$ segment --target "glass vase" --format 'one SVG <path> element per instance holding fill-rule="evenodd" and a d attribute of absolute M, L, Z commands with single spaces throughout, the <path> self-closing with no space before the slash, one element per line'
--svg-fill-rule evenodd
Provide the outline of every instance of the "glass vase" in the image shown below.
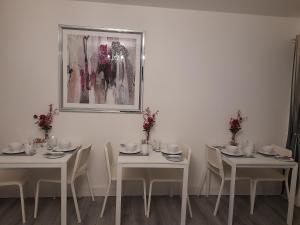
<path fill-rule="evenodd" d="M 232 132 L 232 137 L 231 138 L 230 145 L 235 146 L 239 145 L 238 144 L 236 140 L 236 134 L 238 133 Z"/>
<path fill-rule="evenodd" d="M 44 132 L 44 142 L 47 142 L 49 138 L 49 129 L 45 129 Z"/>
<path fill-rule="evenodd" d="M 150 131 L 145 131 L 146 135 L 146 140 L 145 138 L 146 144 L 149 144 L 150 138 Z"/>

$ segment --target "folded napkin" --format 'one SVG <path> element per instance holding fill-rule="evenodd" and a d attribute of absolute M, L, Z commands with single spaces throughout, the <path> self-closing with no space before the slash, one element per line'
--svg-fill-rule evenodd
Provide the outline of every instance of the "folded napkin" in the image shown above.
<path fill-rule="evenodd" d="M 65 153 L 63 152 L 47 151 L 44 155 L 46 155 L 51 156 L 49 155 L 54 156 L 58 156 L 65 155 Z"/>

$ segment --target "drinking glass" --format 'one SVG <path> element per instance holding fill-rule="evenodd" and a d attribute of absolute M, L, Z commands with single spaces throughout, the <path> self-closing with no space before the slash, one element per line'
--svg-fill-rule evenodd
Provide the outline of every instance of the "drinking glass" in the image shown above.
<path fill-rule="evenodd" d="M 51 150 L 57 146 L 57 138 L 55 136 L 51 136 L 48 140 L 47 145 L 48 145 L 48 149 Z"/>

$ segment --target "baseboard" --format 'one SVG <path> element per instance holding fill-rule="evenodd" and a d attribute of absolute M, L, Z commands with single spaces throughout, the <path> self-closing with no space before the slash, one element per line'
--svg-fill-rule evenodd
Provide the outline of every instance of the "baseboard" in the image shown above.
<path fill-rule="evenodd" d="M 181 185 L 177 184 L 172 184 L 172 186 L 165 184 L 158 184 L 153 187 L 153 195 L 169 195 L 172 193 L 174 195 L 181 195 Z M 133 182 L 123 183 L 122 195 L 133 196 L 142 195 L 143 193 L 142 185 Z M 52 197 L 60 195 L 60 185 L 56 184 L 52 185 L 43 186 L 40 191 L 40 197 Z M 19 197 L 19 193 L 17 188 L 7 187 L 2 187 L 0 194 L 0 198 Z M 259 185 L 257 193 L 259 195 L 280 195 L 280 188 L 271 187 L 264 188 L 263 185 Z M 105 196 L 107 186 L 105 185 L 93 185 L 93 191 L 95 196 Z M 200 189 L 199 185 L 190 185 L 188 190 L 189 195 L 207 195 L 203 189 L 200 193 Z M 90 194 L 87 185 L 83 184 L 76 185 L 78 196 L 89 196 Z M 249 189 L 241 185 L 237 185 L 236 191 L 236 195 L 249 195 Z M 34 186 L 30 185 L 24 186 L 25 197 L 34 197 Z M 219 186 L 215 185 L 211 189 L 210 195 L 217 195 Z M 116 190 L 115 184 L 112 184 L 109 195 L 111 196 L 115 196 Z M 225 187 L 223 194 L 228 196 L 229 192 L 229 187 Z M 300 203 L 299 198 L 296 198 L 296 204 L 300 207 Z M 71 193 L 68 187 L 68 195 L 71 196 Z M 170 188 L 172 191 L 170 193 Z"/>
<path fill-rule="evenodd" d="M 137 188 L 131 189 L 131 187 L 127 185 L 123 185 L 124 190 L 123 191 L 122 195 L 134 196 L 141 195 L 143 194 L 142 189 L 143 188 Z M 269 196 L 275 195 L 279 195 L 282 193 L 281 192 L 278 188 L 274 188 L 270 190 L 266 191 L 263 187 L 259 188 L 258 187 L 257 195 L 271 195 Z M 164 185 L 164 187 L 153 188 L 153 195 L 170 195 L 170 191 L 167 185 Z M 104 185 L 98 185 L 93 187 L 93 189 L 95 196 L 104 196 L 106 192 L 106 186 Z M 195 185 L 193 186 L 189 186 L 189 195 L 195 195 L 197 196 L 202 195 L 206 195 L 205 191 L 199 191 L 200 187 Z M 174 195 L 180 195 L 181 193 L 181 186 L 179 185 L 173 185 L 172 191 Z M 84 196 L 88 196 L 90 195 L 87 186 L 83 186 L 80 190 L 80 195 Z M 249 195 L 249 190 L 241 188 L 237 190 L 236 195 Z M 213 187 L 209 195 L 217 195 L 219 190 L 217 189 L 220 187 Z M 116 190 L 115 185 L 112 185 L 110 189 L 110 196 L 115 196 Z M 229 188 L 223 188 L 225 189 L 223 193 L 223 195 L 229 195 Z"/>

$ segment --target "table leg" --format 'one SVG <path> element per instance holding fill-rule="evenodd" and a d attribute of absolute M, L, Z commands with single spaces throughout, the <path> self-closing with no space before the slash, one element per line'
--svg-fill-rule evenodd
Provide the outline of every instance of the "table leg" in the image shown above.
<path fill-rule="evenodd" d="M 235 191 L 235 187 L 236 171 L 236 165 L 231 165 L 231 173 L 230 190 L 230 195 L 229 204 L 228 221 L 228 225 L 232 225 L 233 223 L 233 215 L 234 203 Z"/>
<path fill-rule="evenodd" d="M 187 203 L 188 187 L 188 165 L 186 165 L 183 169 L 183 177 L 182 190 L 182 194 L 181 211 L 181 225 L 185 225 L 186 223 L 186 209 Z"/>
<path fill-rule="evenodd" d="M 116 214 L 115 223 L 116 225 L 120 225 L 121 223 L 121 202 L 122 184 L 122 165 L 118 164 L 117 169 L 117 180 L 116 189 L 117 187 L 116 194 Z"/>
<path fill-rule="evenodd" d="M 64 164 L 61 168 L 61 225 L 67 225 L 67 166 L 65 165 Z"/>
<path fill-rule="evenodd" d="M 293 217 L 294 205 L 295 201 L 295 197 L 296 183 L 297 179 L 298 165 L 295 165 L 292 171 L 291 182 L 290 188 L 289 201 L 288 209 L 287 222 L 288 225 L 292 225 Z"/>

